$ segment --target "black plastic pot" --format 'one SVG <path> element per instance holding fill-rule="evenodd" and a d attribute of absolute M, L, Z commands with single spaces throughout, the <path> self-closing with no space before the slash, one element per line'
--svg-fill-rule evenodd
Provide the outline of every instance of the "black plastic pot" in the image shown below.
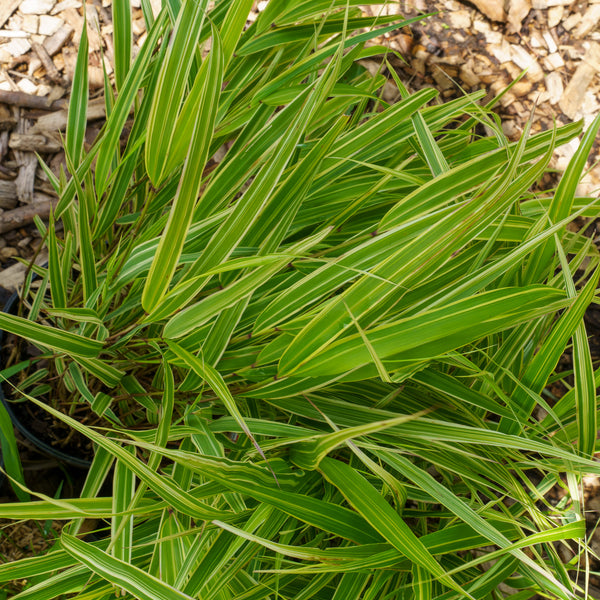
<path fill-rule="evenodd" d="M 91 465 L 91 461 L 74 456 L 53 447 L 42 440 L 16 415 L 12 405 L 6 398 L 3 391 L 2 386 L 0 386 L 0 400 L 5 407 L 10 417 L 15 428 L 40 451 L 50 456 L 71 466 L 84 469 L 89 469 Z M 4 307 L 3 312 L 10 314 L 16 314 L 20 297 L 15 293 L 9 298 Z M 0 329 L 0 347 L 2 347 L 3 341 L 4 331 Z"/>

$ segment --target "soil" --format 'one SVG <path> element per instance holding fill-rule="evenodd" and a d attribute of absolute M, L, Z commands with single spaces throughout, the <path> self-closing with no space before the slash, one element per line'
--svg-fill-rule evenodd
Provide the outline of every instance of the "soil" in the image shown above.
<path fill-rule="evenodd" d="M 364 9 L 371 15 L 392 11 L 408 17 L 428 13 L 432 15 L 419 22 L 385 35 L 381 42 L 401 56 L 389 56 L 391 63 L 411 92 L 429 85 L 438 88 L 442 101 L 482 89 L 488 102 L 527 70 L 526 74 L 506 93 L 495 110 L 502 120 L 502 129 L 512 139 L 518 138 L 531 118 L 533 132 L 582 118 L 586 128 L 600 111 L 600 2 L 592 0 L 476 0 L 460 2 L 456 0 L 400 0 L 381 7 L 371 6 Z M 36 151 L 57 174 L 65 158 L 59 147 L 65 124 L 64 114 L 83 22 L 83 0 L 41 1 L 38 14 L 20 10 L 24 0 L 0 0 L 0 305 L 4 303 L 21 282 L 25 268 L 16 260 L 35 258 L 41 265 L 47 258 L 39 251 L 42 238 L 32 222 L 35 214 L 44 219 L 57 199 L 43 171 L 37 166 Z M 105 57 L 104 65 L 109 73 L 113 70 L 111 0 L 87 0 L 85 10 L 88 22 L 97 26 L 90 28 L 90 80 L 92 91 L 86 140 L 91 143 L 103 122 L 102 51 Z M 43 456 L 17 433 L 23 454 L 28 486 L 53 496 L 61 485 L 65 497 L 77 492 L 81 484 L 81 473 Z M 588 476 L 583 483 L 591 548 L 600 556 L 600 530 L 595 530 L 600 516 L 600 479 Z M 43 541 L 31 542 L 33 531 L 41 531 L 38 524 L 24 524 L 10 534 L 11 539 L 21 538 L 12 551 L 0 541 L 0 556 L 12 560 L 26 547 L 41 552 Z M 600 140 L 594 146 L 587 173 L 578 191 L 582 194 L 596 194 L 600 188 Z M 593 305 L 585 318 L 594 362 L 600 361 L 600 307 Z M 133 11 L 134 53 L 144 41 L 145 33 L 139 0 L 132 0 Z M 552 164 L 560 173 L 578 147 L 576 141 L 557 149 Z M 600 562 L 593 560 L 591 597 L 600 598 Z M 385 88 L 384 99 L 394 101 L 400 94 L 391 81 Z M 589 224 L 588 234 L 600 243 L 598 222 Z M 560 369 L 569 370 L 572 364 L 568 352 L 562 359 Z M 376 72 L 381 66 L 371 59 L 363 64 Z M 551 500 L 558 502 L 563 492 L 557 488 L 551 492 Z M 565 389 L 557 384 L 549 391 L 559 397 Z M 5 482 L 0 490 L 8 501 L 11 492 Z"/>

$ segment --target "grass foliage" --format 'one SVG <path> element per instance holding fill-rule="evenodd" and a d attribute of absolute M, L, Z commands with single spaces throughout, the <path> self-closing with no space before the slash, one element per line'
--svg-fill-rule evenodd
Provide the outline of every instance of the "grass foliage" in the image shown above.
<path fill-rule="evenodd" d="M 83 146 L 88 97 L 85 30 L 77 65 L 65 144 L 70 176 L 50 177 L 61 199 L 48 228 L 40 222 L 50 260 L 26 281 L 22 316 L 0 315 L 0 327 L 39 345 L 46 360 L 21 388 L 28 398 L 93 441 L 96 453 L 80 498 L 42 498 L 0 506 L 1 518 L 67 520 L 58 544 L 46 555 L 0 565 L 0 581 L 28 578 L 31 583 L 14 600 L 49 600 L 73 593 L 81 600 L 107 600 L 119 595 L 147 600 L 271 600 L 479 599 L 572 598 L 585 589 L 587 545 L 579 485 L 583 474 L 600 472 L 595 461 L 597 380 L 582 319 L 598 283 L 598 252 L 572 223 L 598 214 L 598 201 L 575 195 L 599 122 L 590 125 L 556 190 L 531 192 L 546 171 L 554 149 L 582 132 L 578 122 L 509 142 L 479 93 L 441 104 L 434 89 L 407 94 L 390 106 L 381 97 L 385 75 L 369 73 L 360 60 L 389 52 L 365 42 L 404 23 L 393 17 L 364 18 L 355 0 L 271 0 L 253 25 L 245 28 L 251 0 L 221 1 L 207 11 L 207 0 L 169 0 L 155 19 L 147 0 L 141 1 L 150 33 L 133 60 L 129 1 L 114 0 L 115 84 L 106 83 L 107 121 L 91 150 Z M 73 418 L 53 400 L 67 395 L 105 420 L 93 429 Z M 77 536 L 86 517 L 109 522 L 105 537 L 87 542 Z M 544 391 L 549 383 L 571 375 L 573 384 L 558 402 Z M 557 362 L 568 346 L 573 354 L 574 373 L 555 374 Z M 2 434 L 13 477 L 20 478 L 8 434 Z M 556 484 L 566 491 L 557 507 L 544 496 Z M 575 558 L 563 565 L 557 547 L 569 543 Z"/>

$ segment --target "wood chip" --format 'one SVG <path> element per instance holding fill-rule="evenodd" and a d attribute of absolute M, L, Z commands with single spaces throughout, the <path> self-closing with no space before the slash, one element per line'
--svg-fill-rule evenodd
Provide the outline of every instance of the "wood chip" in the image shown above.
<path fill-rule="evenodd" d="M 557 51 L 556 53 L 550 54 L 544 58 L 544 65 L 547 71 L 553 71 L 561 68 L 565 66 L 564 61 L 561 56 Z"/>
<path fill-rule="evenodd" d="M 57 0 L 22 0 L 19 7 L 21 13 L 25 15 L 28 14 L 35 14 L 40 15 L 49 13 L 53 8 Z"/>
<path fill-rule="evenodd" d="M 37 86 L 37 95 L 40 96 L 48 96 L 51 92 L 53 88 L 48 85 L 44 84 L 41 84 Z"/>
<path fill-rule="evenodd" d="M 54 8 L 51 12 L 52 16 L 58 14 L 67 9 L 72 8 L 78 9 L 82 7 L 82 3 L 81 0 L 64 0 L 57 3 Z"/>
<path fill-rule="evenodd" d="M 590 47 L 568 84 L 564 94 L 559 103 L 561 110 L 571 119 L 575 119 L 584 100 L 585 94 L 595 75 L 600 69 L 600 43 L 593 42 Z"/>
<path fill-rule="evenodd" d="M 42 218 L 48 218 L 52 209 L 56 207 L 58 199 L 52 197 L 41 193 L 35 193 L 33 201 L 27 205 L 6 211 L 0 215 L 0 234 L 10 231 L 31 223 L 36 215 Z"/>
<path fill-rule="evenodd" d="M 162 4 L 161 0 L 150 0 L 152 11 L 156 18 L 161 11 L 162 9 Z"/>
<path fill-rule="evenodd" d="M 46 39 L 43 45 L 49 55 L 53 56 L 58 53 L 71 37 L 75 30 L 70 26 L 65 24 L 54 34 L 50 37 Z"/>
<path fill-rule="evenodd" d="M 560 146 L 555 150 L 556 159 L 555 161 L 555 165 L 558 170 L 563 171 L 566 169 L 573 157 L 579 146 L 580 142 L 579 138 L 574 138 L 567 143 Z"/>
<path fill-rule="evenodd" d="M 64 69 L 65 75 L 68 80 L 72 81 L 74 76 L 76 66 L 77 56 L 77 51 L 73 45 L 68 45 L 62 48 L 62 55 L 64 63 Z M 88 74 L 90 70 L 90 68 L 88 64 Z"/>
<path fill-rule="evenodd" d="M 562 79 L 559 73 L 554 71 L 547 75 L 545 82 L 546 88 L 548 92 L 549 96 L 548 101 L 553 105 L 557 103 L 562 98 L 564 90 Z"/>
<path fill-rule="evenodd" d="M 521 129 L 514 120 L 507 120 L 502 122 L 502 125 L 501 125 L 503 133 L 512 139 L 515 139 L 519 137 L 521 133 Z"/>
<path fill-rule="evenodd" d="M 569 31 L 575 28 L 580 23 L 582 18 L 579 13 L 572 14 L 566 19 L 561 23 L 562 27 L 566 30 Z"/>
<path fill-rule="evenodd" d="M 564 6 L 556 6 L 548 9 L 547 16 L 547 21 L 548 27 L 552 29 L 558 25 L 562 20 L 564 12 Z"/>
<path fill-rule="evenodd" d="M 14 12 L 19 6 L 21 0 L 3 0 L 0 4 L 0 27 L 3 27 L 6 22 L 11 16 Z"/>
<path fill-rule="evenodd" d="M 39 17 L 39 33 L 46 36 L 52 36 L 63 26 L 64 22 L 61 18 L 53 16 L 47 15 L 43 15 Z"/>
<path fill-rule="evenodd" d="M 132 25 L 132 30 L 135 36 L 139 36 L 146 32 L 144 18 L 140 19 L 133 20 Z"/>
<path fill-rule="evenodd" d="M 457 29 L 467 29 L 471 27 L 471 16 L 468 10 L 458 10 L 454 11 L 448 11 L 448 18 L 450 27 Z"/>
<path fill-rule="evenodd" d="M 543 79 L 544 75 L 542 70 L 539 64 L 533 56 L 531 55 L 521 45 L 511 44 L 511 61 L 521 69 L 527 69 L 527 77 L 533 81 L 539 81 Z"/>
<path fill-rule="evenodd" d="M 29 34 L 25 31 L 19 30 L 0 30 L 0 38 L 5 38 L 9 39 L 16 38 L 29 38 Z"/>
<path fill-rule="evenodd" d="M 492 20 L 502 22 L 506 20 L 506 15 L 504 9 L 504 4 L 503 0 L 473 0 L 473 3 L 482 14 Z"/>
<path fill-rule="evenodd" d="M 35 77 L 36 72 L 42 67 L 42 63 L 37 56 L 29 55 L 28 57 L 29 59 L 27 73 L 29 77 Z"/>
<path fill-rule="evenodd" d="M 55 106 L 59 106 L 59 103 L 54 104 L 58 100 L 64 97 L 66 90 L 63 86 L 59 84 L 59 85 L 52 86 L 48 96 L 48 102 L 50 102 Z"/>
<path fill-rule="evenodd" d="M 77 10 L 73 8 L 69 8 L 61 12 L 61 16 L 64 20 L 66 25 L 70 26 L 74 30 L 73 36 L 73 40 L 76 47 L 78 47 L 83 27 L 84 20 Z"/>
<path fill-rule="evenodd" d="M 8 181 L 0 179 L 0 208 L 5 210 L 8 209 L 12 209 L 16 207 L 17 203 L 16 186 L 14 181 Z"/>
<path fill-rule="evenodd" d="M 530 47 L 537 49 L 545 47 L 545 43 L 544 39 L 539 31 L 533 30 L 530 37 L 529 42 Z"/>
<path fill-rule="evenodd" d="M 20 262 L 18 262 L 2 270 L 2 281 L 1 286 L 6 289 L 12 291 L 17 291 L 23 284 L 24 279 L 28 266 Z M 47 264 L 48 256 L 47 251 L 43 251 L 35 258 L 35 264 L 42 265 Z"/>
<path fill-rule="evenodd" d="M 550 94 L 546 90 L 541 92 L 535 92 L 531 93 L 528 97 L 529 101 L 537 105 L 541 105 L 549 100 Z"/>
<path fill-rule="evenodd" d="M 29 133 L 42 133 L 42 135 L 48 132 L 63 131 L 66 129 L 67 119 L 67 110 L 64 109 L 39 117 L 31 129 Z M 105 106 L 103 98 L 97 98 L 90 101 L 87 113 L 87 120 L 90 121 L 105 118 Z"/>
<path fill-rule="evenodd" d="M 515 33 L 520 31 L 523 21 L 528 15 L 531 8 L 531 4 L 530 0 L 510 0 L 508 7 L 507 21 L 508 27 L 507 29 L 509 33 Z"/>
<path fill-rule="evenodd" d="M 37 34 L 38 32 L 39 20 L 39 16 L 34 14 L 24 15 L 22 26 L 23 31 L 32 34 Z"/>
<path fill-rule="evenodd" d="M 28 78 L 23 78 L 18 81 L 17 85 L 22 92 L 32 96 L 37 94 L 38 87 Z"/>
<path fill-rule="evenodd" d="M 52 105 L 47 99 L 20 92 L 14 91 L 7 92 L 7 91 L 0 90 L 0 103 L 36 109 L 47 110 L 55 110 L 59 107 L 56 105 Z"/>
<path fill-rule="evenodd" d="M 27 39 L 19 38 L 14 38 L 3 47 L 14 57 L 18 57 L 26 53 L 31 49 L 31 44 Z"/>
<path fill-rule="evenodd" d="M 25 205 L 33 202 L 34 198 L 34 189 L 35 175 L 38 165 L 38 160 L 35 154 L 28 152 L 21 153 L 21 155 L 19 172 L 15 181 L 18 201 Z"/>
<path fill-rule="evenodd" d="M 498 44 L 493 43 L 488 46 L 491 53 L 501 64 L 508 62 L 512 60 L 512 56 L 511 47 L 509 43 L 506 39 L 502 38 Z"/>
<path fill-rule="evenodd" d="M 469 66 L 464 65 L 460 68 L 460 72 L 459 74 L 461 79 L 467 86 L 472 87 L 478 86 L 481 81 L 480 79 L 473 71 Z"/>
<path fill-rule="evenodd" d="M 557 52 L 558 48 L 558 47 L 551 33 L 552 32 L 547 31 L 543 33 L 543 38 L 546 45 L 548 49 L 549 53 L 553 53 Z"/>
<path fill-rule="evenodd" d="M 574 36 L 581 39 L 587 36 L 591 31 L 595 29 L 600 19 L 600 4 L 594 4 L 587 9 L 579 25 L 574 32 Z"/>
<path fill-rule="evenodd" d="M 454 83 L 449 77 L 447 73 L 441 68 L 437 68 L 433 73 L 433 77 L 436 83 L 436 88 L 442 91 L 454 88 Z"/>
<path fill-rule="evenodd" d="M 8 169 L 2 164 L 5 157 L 8 151 L 8 146 L 9 132 L 6 130 L 0 132 L 0 172 L 5 175 L 9 175 L 12 179 L 17 175 L 12 173 L 9 174 Z M 16 126 L 16 120 L 15 123 Z"/>
<path fill-rule="evenodd" d="M 532 0 L 532 7 L 535 9 L 547 9 L 556 6 L 567 6 L 572 4 L 574 0 Z"/>
<path fill-rule="evenodd" d="M 522 79 L 516 83 L 512 86 L 510 91 L 517 97 L 526 96 L 531 90 L 533 85 L 531 81 L 527 79 Z"/>
<path fill-rule="evenodd" d="M 27 134 L 11 133 L 9 140 L 9 147 L 15 150 L 19 150 L 25 152 L 52 153 L 60 151 L 62 147 L 60 141 L 55 140 L 48 136 L 37 134 L 25 133 Z"/>

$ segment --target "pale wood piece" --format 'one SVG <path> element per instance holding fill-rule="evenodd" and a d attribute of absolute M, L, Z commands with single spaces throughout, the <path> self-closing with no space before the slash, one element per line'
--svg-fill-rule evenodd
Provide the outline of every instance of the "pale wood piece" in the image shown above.
<path fill-rule="evenodd" d="M 61 50 L 74 33 L 74 29 L 68 25 L 63 25 L 55 34 L 45 40 L 43 45 L 49 55 L 53 56 Z"/>
<path fill-rule="evenodd" d="M 35 154 L 28 152 L 19 153 L 21 154 L 19 171 L 15 181 L 18 201 L 24 204 L 31 204 L 34 200 L 34 193 L 33 191 L 35 179 L 35 175 L 38 165 L 38 160 Z"/>
<path fill-rule="evenodd" d="M 58 104 L 49 102 L 47 98 L 39 96 L 28 94 L 18 91 L 10 91 L 0 90 L 0 103 L 41 110 L 47 110 L 51 111 L 63 107 L 61 103 Z"/>
<path fill-rule="evenodd" d="M 50 13 L 54 15 L 60 13 L 65 10 L 69 8 L 77 8 L 75 9 L 81 8 L 82 4 L 81 0 L 64 0 L 57 3 L 54 8 Z"/>
<path fill-rule="evenodd" d="M 30 42 L 26 39 L 22 37 L 15 37 L 17 38 L 12 38 L 10 42 L 4 45 L 4 49 L 10 53 L 13 58 L 17 58 L 25 54 L 29 51 L 31 47 Z"/>
<path fill-rule="evenodd" d="M 572 4 L 574 0 L 532 0 L 532 7 L 535 9 L 546 9 L 557 6 L 567 6 Z"/>
<path fill-rule="evenodd" d="M 482 14 L 492 20 L 502 22 L 506 20 L 506 14 L 504 10 L 504 0 L 473 0 L 473 3 Z"/>
<path fill-rule="evenodd" d="M 595 75 L 600 69 L 600 43 L 593 42 L 571 79 L 559 103 L 561 110 L 571 119 L 575 119 L 584 101 L 585 94 Z"/>
<path fill-rule="evenodd" d="M 0 30 L 0 38 L 12 39 L 13 38 L 28 38 L 29 34 L 25 31 L 17 30 Z"/>
<path fill-rule="evenodd" d="M 61 143 L 47 136 L 40 134 L 25 133 L 27 134 L 12 133 L 9 139 L 9 147 L 15 150 L 26 152 L 51 153 L 60 151 L 62 147 Z"/>
<path fill-rule="evenodd" d="M 564 61 L 561 56 L 557 51 L 556 53 L 550 54 L 544 58 L 544 64 L 547 70 L 551 72 L 560 69 L 565 66 Z"/>
<path fill-rule="evenodd" d="M 527 77 L 533 81 L 541 81 L 544 77 L 544 73 L 536 59 L 530 54 L 521 45 L 511 44 L 511 58 L 513 63 L 517 65 L 521 69 L 527 69 Z"/>
<path fill-rule="evenodd" d="M 600 19 L 600 4 L 594 4 L 587 9 L 579 25 L 574 32 L 574 36 L 577 38 L 584 38 L 595 29 Z"/>
<path fill-rule="evenodd" d="M 570 31 L 580 24 L 582 19 L 581 15 L 578 13 L 573 13 L 568 18 L 561 22 L 562 27 L 566 30 Z"/>
<path fill-rule="evenodd" d="M 12 209 L 17 206 L 16 187 L 14 181 L 4 180 L 0 179 L 0 209 Z"/>
<path fill-rule="evenodd" d="M 38 15 L 42 14 L 46 14 L 50 12 L 54 6 L 56 2 L 55 0 L 22 0 L 19 7 L 22 14 L 34 14 Z"/>
<path fill-rule="evenodd" d="M 15 10 L 19 7 L 21 0 L 2 0 L 0 7 L 0 27 L 3 27 L 6 22 L 10 17 Z"/>
<path fill-rule="evenodd" d="M 51 210 L 56 207 L 59 199 L 40 193 L 34 193 L 33 202 L 17 208 L 3 212 L 0 216 L 0 234 L 10 231 L 31 223 L 36 215 L 45 220 L 49 217 Z"/>
<path fill-rule="evenodd" d="M 23 92 L 30 95 L 35 96 L 41 96 L 38 91 L 39 89 L 37 85 L 27 78 L 21 78 L 17 83 L 18 88 Z"/>
<path fill-rule="evenodd" d="M 37 34 L 39 25 L 39 16 L 35 14 L 25 15 L 24 14 L 22 28 L 24 32 L 31 34 Z"/>
<path fill-rule="evenodd" d="M 18 291 L 23 284 L 24 278 L 28 267 L 22 263 L 18 262 L 4 269 L 0 273 L 0 286 L 11 291 Z M 36 265 L 43 265 L 47 263 L 48 259 L 48 255 L 47 251 L 41 251 L 34 261 Z"/>
<path fill-rule="evenodd" d="M 150 0 L 151 7 L 154 15 L 156 18 L 160 12 L 162 8 L 162 5 L 161 0 Z"/>
<path fill-rule="evenodd" d="M 46 36 L 51 36 L 55 34 L 64 24 L 63 20 L 58 17 L 46 15 L 41 15 L 39 21 L 39 33 Z"/>
<path fill-rule="evenodd" d="M 550 54 L 555 53 L 557 52 L 558 48 L 557 44 L 552 35 L 549 31 L 547 31 L 543 33 L 543 38 L 547 48 Z"/>
<path fill-rule="evenodd" d="M 39 117 L 30 132 L 33 133 L 38 133 L 62 131 L 66 130 L 67 118 L 67 110 L 64 109 Z M 105 108 L 103 97 L 94 99 L 89 102 L 87 114 L 87 121 L 102 119 L 105 117 Z"/>
<path fill-rule="evenodd" d="M 548 9 L 547 16 L 547 23 L 549 28 L 554 28 L 562 21 L 564 12 L 564 6 L 556 6 Z"/>
<path fill-rule="evenodd" d="M 78 49 L 84 23 L 84 19 L 75 8 L 70 8 L 65 10 L 61 14 L 61 16 L 64 20 L 66 25 L 70 26 L 74 31 L 73 38 L 74 46 Z"/>
<path fill-rule="evenodd" d="M 510 0 L 508 7 L 507 20 L 509 33 L 514 33 L 520 31 L 522 22 L 528 14 L 531 9 L 531 0 Z"/>
<path fill-rule="evenodd" d="M 552 71 L 554 72 L 549 73 L 545 81 L 546 86 L 549 96 L 549 100 L 551 104 L 555 104 L 560 101 L 564 93 L 564 89 L 561 76 L 557 71 Z"/>

